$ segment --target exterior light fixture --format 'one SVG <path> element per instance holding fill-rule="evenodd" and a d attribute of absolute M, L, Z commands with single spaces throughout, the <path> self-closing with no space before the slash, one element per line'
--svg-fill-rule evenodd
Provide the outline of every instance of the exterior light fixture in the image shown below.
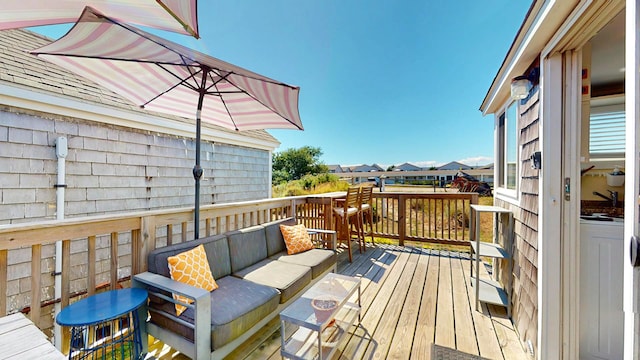
<path fill-rule="evenodd" d="M 527 98 L 532 87 L 532 84 L 528 76 L 522 75 L 524 76 L 519 76 L 512 79 L 511 84 L 511 98 L 514 100 L 521 100 Z"/>

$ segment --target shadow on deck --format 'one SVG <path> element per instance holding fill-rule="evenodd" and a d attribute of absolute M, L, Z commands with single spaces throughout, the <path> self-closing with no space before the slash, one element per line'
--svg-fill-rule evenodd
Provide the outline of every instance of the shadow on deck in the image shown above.
<path fill-rule="evenodd" d="M 480 311 L 475 311 L 474 292 L 470 282 L 470 263 L 468 254 L 411 247 L 403 247 L 391 245 L 368 246 L 366 253 L 361 254 L 355 249 L 353 263 L 349 263 L 345 252 L 340 253 L 338 264 L 338 273 L 362 278 L 362 323 L 350 332 L 340 344 L 335 358 L 346 359 L 431 359 L 432 344 L 440 345 L 439 350 L 454 349 L 464 353 L 477 356 L 463 358 L 510 359 L 529 359 L 522 347 L 513 326 L 503 307 L 482 304 Z M 280 359 L 280 323 L 277 317 L 229 356 L 230 359 Z M 159 359 L 187 359 L 161 343 L 150 338 L 150 354 Z"/>

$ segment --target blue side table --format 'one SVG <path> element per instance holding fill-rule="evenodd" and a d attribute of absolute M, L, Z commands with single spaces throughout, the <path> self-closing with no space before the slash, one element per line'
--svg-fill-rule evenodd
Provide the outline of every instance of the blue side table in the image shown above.
<path fill-rule="evenodd" d="M 128 288 L 126 289 L 114 290 L 94 295 L 74 303 L 63 309 L 56 317 L 56 321 L 59 325 L 71 327 L 71 337 L 69 359 L 89 359 L 104 358 L 133 359 L 141 359 L 142 351 L 141 326 L 145 326 L 139 320 L 145 320 L 144 314 L 138 314 L 147 300 L 147 291 L 139 288 Z"/>

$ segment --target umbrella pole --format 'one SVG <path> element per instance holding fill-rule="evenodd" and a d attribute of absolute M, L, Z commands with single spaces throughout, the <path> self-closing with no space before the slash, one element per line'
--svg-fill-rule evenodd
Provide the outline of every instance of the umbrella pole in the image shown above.
<path fill-rule="evenodd" d="M 195 181 L 195 197 L 194 220 L 194 239 L 199 239 L 199 234 L 200 192 L 200 181 L 203 173 L 203 169 L 200 165 L 201 131 L 201 110 L 200 107 L 197 111 L 196 120 L 196 163 L 193 169 L 193 174 Z"/>
<path fill-rule="evenodd" d="M 198 88 L 199 96 L 196 114 L 196 163 L 193 169 L 193 174 L 195 181 L 195 197 L 194 220 L 194 239 L 199 239 L 200 199 L 200 180 L 203 174 L 203 170 L 200 164 L 201 142 L 201 113 L 203 104 L 203 100 L 206 93 L 206 84 L 209 68 L 203 65 L 202 70 L 202 82 L 199 89 Z"/>
<path fill-rule="evenodd" d="M 200 214 L 200 181 L 203 174 L 203 170 L 200 164 L 201 142 L 201 115 L 202 103 L 204 95 L 204 91 L 201 91 L 196 114 L 196 163 L 193 169 L 193 174 L 195 181 L 195 197 L 194 220 L 194 239 L 199 239 L 199 228 L 200 220 L 199 222 Z"/>

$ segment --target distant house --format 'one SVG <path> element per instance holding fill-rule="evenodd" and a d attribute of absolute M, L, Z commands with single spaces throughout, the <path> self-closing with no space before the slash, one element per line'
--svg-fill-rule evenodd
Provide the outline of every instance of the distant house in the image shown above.
<path fill-rule="evenodd" d="M 327 165 L 328 171 L 330 173 L 341 173 L 345 172 L 343 168 L 339 165 Z"/>
<path fill-rule="evenodd" d="M 438 167 L 437 170 L 466 170 L 473 169 L 473 167 L 461 163 L 459 162 L 453 161 Z"/>
<path fill-rule="evenodd" d="M 480 106 L 482 113 L 493 119 L 495 164 L 494 171 L 494 204 L 514 212 L 514 239 L 510 244 L 514 261 L 512 290 L 513 319 L 522 343 L 532 349 L 537 359 L 640 359 L 640 271 L 633 259 L 637 259 L 639 247 L 636 240 L 640 234 L 638 195 L 640 187 L 640 121 L 640 7 L 637 1 L 612 0 L 608 1 L 556 1 L 534 0 L 529 10 L 493 80 Z M 593 208 L 624 214 L 624 220 L 616 223 L 582 219 L 580 214 L 594 212 Z M 607 181 L 614 168 L 624 169 L 624 184 Z"/>
<path fill-rule="evenodd" d="M 489 164 L 480 166 L 474 168 L 477 169 L 492 169 L 494 168 L 494 164 L 492 163 Z"/>
<path fill-rule="evenodd" d="M 394 171 L 420 171 L 424 169 L 422 168 L 417 166 L 409 163 L 403 163 L 403 164 L 396 166 L 395 165 Z"/>
<path fill-rule="evenodd" d="M 381 167 L 375 164 L 374 165 L 370 165 L 363 164 L 361 165 L 350 166 L 349 168 L 350 172 L 364 172 L 381 171 L 385 171 Z"/>

